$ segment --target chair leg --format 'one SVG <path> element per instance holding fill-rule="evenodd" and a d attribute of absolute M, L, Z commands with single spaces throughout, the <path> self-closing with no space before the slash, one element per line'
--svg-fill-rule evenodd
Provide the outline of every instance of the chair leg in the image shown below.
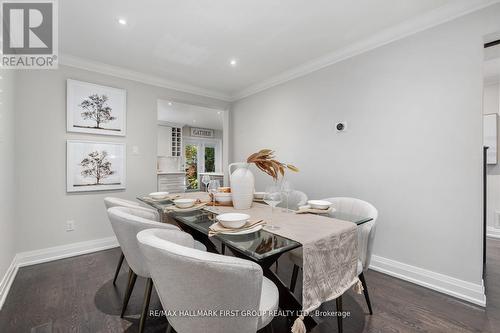
<path fill-rule="evenodd" d="M 129 284 L 128 284 L 126 293 L 124 299 L 122 307 L 122 311 L 120 317 L 123 318 L 131 295 L 137 278 L 137 275 L 131 270 L 133 269 L 129 269 Z"/>
<path fill-rule="evenodd" d="M 221 254 L 224 255 L 225 255 L 225 244 L 222 243 L 221 246 Z"/>
<path fill-rule="evenodd" d="M 124 260 L 124 256 L 123 252 L 122 252 L 118 263 L 113 280 L 113 285 L 116 285 L 116 281 L 122 266 Z"/>
<path fill-rule="evenodd" d="M 279 263 L 278 260 L 276 260 L 275 265 L 275 273 L 278 274 L 278 267 Z"/>
<path fill-rule="evenodd" d="M 144 298 L 143 307 L 140 320 L 139 329 L 139 333 L 142 333 L 144 330 L 145 322 L 148 315 L 148 312 L 151 295 L 153 284 L 152 278 L 148 278 L 147 280 L 145 293 Z"/>
<path fill-rule="evenodd" d="M 371 304 L 368 291 L 367 285 L 363 274 L 362 272 L 359 276 L 359 278 L 362 284 L 364 291 L 363 289 L 364 294 L 369 310 L 370 315 L 373 315 L 372 307 Z"/>
<path fill-rule="evenodd" d="M 337 316 L 338 332 L 341 333 L 343 332 L 342 316 L 341 313 L 343 311 L 342 308 L 342 295 L 336 299 Z"/>
<path fill-rule="evenodd" d="M 292 275 L 290 286 L 290 291 L 293 293 L 295 289 L 297 279 L 299 270 L 299 266 L 295 265 L 294 264 Z"/>

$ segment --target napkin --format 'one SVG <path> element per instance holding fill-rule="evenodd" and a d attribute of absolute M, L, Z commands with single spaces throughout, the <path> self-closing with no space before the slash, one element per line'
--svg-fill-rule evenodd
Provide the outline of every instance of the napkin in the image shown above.
<path fill-rule="evenodd" d="M 180 208 L 174 205 L 169 206 L 164 208 L 164 212 L 184 212 L 196 210 L 202 208 L 208 204 L 206 203 L 201 202 L 197 202 L 192 206 L 188 208 Z"/>
<path fill-rule="evenodd" d="M 211 237 L 218 234 L 222 232 L 227 233 L 244 231 L 255 227 L 259 225 L 263 225 L 266 223 L 262 220 L 249 220 L 243 227 L 235 229 L 229 228 L 224 227 L 223 225 L 218 222 L 217 222 L 213 224 L 209 227 L 209 237 Z"/>
<path fill-rule="evenodd" d="M 143 197 L 146 199 L 155 202 L 159 202 L 164 201 L 171 200 L 171 201 L 180 197 L 180 195 L 168 195 L 161 199 L 155 199 L 149 196 Z"/>
<path fill-rule="evenodd" d="M 336 209 L 332 207 L 330 207 L 326 209 L 312 209 L 310 205 L 306 205 L 304 206 L 300 206 L 298 210 L 294 212 L 297 214 L 311 213 L 314 214 L 328 214 L 334 212 Z"/>

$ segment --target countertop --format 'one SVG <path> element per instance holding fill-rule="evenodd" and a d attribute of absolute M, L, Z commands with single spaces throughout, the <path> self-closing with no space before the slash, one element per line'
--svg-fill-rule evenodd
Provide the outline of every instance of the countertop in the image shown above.
<path fill-rule="evenodd" d="M 216 176 L 224 176 L 224 174 L 223 173 L 215 172 L 202 172 L 200 173 L 199 174 L 199 175 L 203 175 Z"/>
<path fill-rule="evenodd" d="M 161 175 L 178 174 L 186 174 L 186 172 L 182 171 L 157 171 L 157 175 Z"/>

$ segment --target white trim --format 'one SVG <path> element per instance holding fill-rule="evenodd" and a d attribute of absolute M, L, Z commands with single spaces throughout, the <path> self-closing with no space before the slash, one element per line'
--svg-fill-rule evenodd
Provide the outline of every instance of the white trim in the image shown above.
<path fill-rule="evenodd" d="M 406 264 L 379 256 L 373 255 L 371 260 L 370 269 L 422 286 L 484 307 L 486 306 L 486 299 L 484 283 L 478 284 L 465 281 L 449 276 L 417 267 Z"/>
<path fill-rule="evenodd" d="M 294 79 L 300 77 L 347 59 L 420 32 L 450 21 L 479 10 L 499 2 L 500 0 L 463 0 L 461 1 L 452 1 L 447 4 L 420 16 L 384 30 L 368 38 L 352 44 L 344 48 L 298 66 L 239 91 L 231 96 L 233 101 L 241 99 Z"/>
<path fill-rule="evenodd" d="M 108 237 L 105 238 L 81 242 L 59 246 L 32 251 L 23 252 L 16 254 L 0 283 L 0 311 L 8 294 L 19 269 L 21 267 L 38 264 L 81 255 L 109 249 L 119 246 L 116 237 Z"/>
<path fill-rule="evenodd" d="M 139 82 L 155 86 L 179 91 L 220 100 L 225 101 L 230 101 L 232 97 L 227 94 L 222 92 L 212 90 L 172 81 L 156 76 L 139 72 L 124 68 L 81 58 L 67 54 L 60 54 L 59 60 L 59 64 L 112 76 Z"/>
<path fill-rule="evenodd" d="M 487 237 L 500 239 L 500 228 L 490 227 L 492 226 L 487 226 Z"/>
<path fill-rule="evenodd" d="M 64 245 L 26 252 L 21 252 L 16 255 L 16 259 L 18 267 L 21 267 L 38 264 L 52 261 L 90 253 L 110 249 L 119 246 L 116 237 L 105 238 L 81 242 Z"/>
<path fill-rule="evenodd" d="M 18 267 L 16 262 L 16 258 L 15 255 L 3 278 L 0 283 L 0 310 L 1 310 L 10 289 L 18 270 Z"/>

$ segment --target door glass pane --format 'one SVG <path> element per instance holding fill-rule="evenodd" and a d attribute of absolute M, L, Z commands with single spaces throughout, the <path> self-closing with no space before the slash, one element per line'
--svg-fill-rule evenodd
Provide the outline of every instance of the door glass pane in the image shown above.
<path fill-rule="evenodd" d="M 198 162 L 197 160 L 198 146 L 190 144 L 186 144 L 185 149 L 185 166 L 187 185 L 187 190 L 195 190 L 199 188 L 198 180 L 197 167 Z"/>
<path fill-rule="evenodd" d="M 206 146 L 205 149 L 204 159 L 205 161 L 205 172 L 215 172 L 215 148 Z"/>

